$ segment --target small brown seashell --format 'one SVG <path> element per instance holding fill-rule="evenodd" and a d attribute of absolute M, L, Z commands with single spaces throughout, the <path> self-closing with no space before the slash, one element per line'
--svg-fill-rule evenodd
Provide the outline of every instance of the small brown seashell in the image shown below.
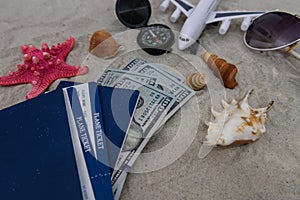
<path fill-rule="evenodd" d="M 201 89 L 206 85 L 204 76 L 202 74 L 196 73 L 194 73 L 188 76 L 186 81 L 188 86 L 192 89 L 196 91 L 200 90 Z"/>
<path fill-rule="evenodd" d="M 124 48 L 124 47 L 117 43 L 110 33 L 104 30 L 98 30 L 92 34 L 89 40 L 90 41 L 89 52 L 96 56 L 107 59 L 108 58 L 114 57 L 118 52 Z"/>
<path fill-rule="evenodd" d="M 228 63 L 227 62 L 227 61 L 221 58 L 220 58 L 216 55 L 209 52 L 205 52 L 202 56 L 203 59 L 205 63 L 209 64 L 208 65 L 213 71 L 216 76 L 221 76 L 221 78 L 225 87 L 228 88 L 232 89 L 235 88 L 238 84 L 235 78 L 237 71 L 238 71 L 235 65 Z"/>

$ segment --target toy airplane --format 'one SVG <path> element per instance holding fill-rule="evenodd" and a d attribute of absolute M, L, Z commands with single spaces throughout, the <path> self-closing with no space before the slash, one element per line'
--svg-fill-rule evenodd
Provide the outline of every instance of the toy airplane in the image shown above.
<path fill-rule="evenodd" d="M 170 17 L 170 21 L 174 23 L 177 21 L 181 13 L 187 16 L 187 18 L 180 32 L 178 42 L 178 49 L 183 50 L 194 44 L 201 34 L 207 24 L 215 22 L 222 21 L 222 23 L 219 29 L 219 33 L 222 35 L 226 33 L 230 25 L 231 19 L 238 18 L 244 18 L 241 26 L 241 30 L 246 31 L 251 23 L 252 18 L 262 14 L 264 12 L 239 11 L 214 11 L 220 2 L 220 0 L 202 0 L 195 6 L 185 0 L 165 0 L 160 4 L 160 9 L 163 13 L 168 7 L 171 1 L 176 7 L 176 9 Z"/>

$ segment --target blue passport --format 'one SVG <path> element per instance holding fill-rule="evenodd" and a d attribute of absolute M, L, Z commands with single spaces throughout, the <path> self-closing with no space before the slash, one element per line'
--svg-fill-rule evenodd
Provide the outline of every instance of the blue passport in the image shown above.
<path fill-rule="evenodd" d="M 57 90 L 41 95 L 33 99 L 23 102 L 0 111 L 0 119 L 1 123 L 0 130 L 0 193 L 1 199 L 14 200 L 14 199 L 47 200 L 64 200 L 66 199 L 79 200 L 83 199 L 76 161 L 70 131 L 65 105 L 64 98 L 62 90 Z"/>

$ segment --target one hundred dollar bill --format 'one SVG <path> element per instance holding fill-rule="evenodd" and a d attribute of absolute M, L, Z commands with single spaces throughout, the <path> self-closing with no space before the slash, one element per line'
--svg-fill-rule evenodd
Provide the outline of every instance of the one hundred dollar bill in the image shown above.
<path fill-rule="evenodd" d="M 134 58 L 132 58 L 120 67 L 120 69 L 128 71 L 134 71 L 142 65 L 147 63 L 156 65 L 157 68 L 167 74 L 171 77 L 182 83 L 183 83 L 185 82 L 185 78 L 182 76 L 181 76 L 173 71 L 169 69 L 167 69 L 158 64 L 151 63 L 150 61 L 140 58 L 136 57 Z"/>
<path fill-rule="evenodd" d="M 117 200 L 119 199 L 123 188 L 126 180 L 127 174 L 126 172 L 123 172 L 119 177 L 115 183 L 113 184 L 112 188 L 114 196 L 114 199 Z"/>
<path fill-rule="evenodd" d="M 97 81 L 98 84 L 101 85 L 108 85 L 113 86 L 116 82 L 116 81 L 122 77 L 128 77 L 137 80 L 142 83 L 146 85 L 150 85 L 155 87 L 158 88 L 158 89 L 166 92 L 167 91 L 169 92 L 167 88 L 163 88 L 161 85 L 157 84 L 157 78 L 155 77 L 144 74 L 134 73 L 136 72 L 127 71 L 119 69 L 107 68 L 101 76 Z"/>
<path fill-rule="evenodd" d="M 115 81 L 119 79 L 120 77 L 124 76 L 129 77 L 143 83 L 144 84 L 155 86 L 156 82 L 157 82 L 157 78 L 143 74 L 139 74 L 134 72 L 125 71 L 125 70 L 116 69 L 108 68 L 108 70 L 107 68 L 98 80 L 97 79 L 97 84 L 101 85 L 110 86 L 114 85 Z"/>
<path fill-rule="evenodd" d="M 140 98 L 134 115 L 133 122 L 130 127 L 128 132 L 127 137 L 118 162 L 117 169 L 113 174 L 112 183 L 114 185 L 122 174 L 125 168 L 131 167 L 151 137 L 160 125 L 163 120 L 172 106 L 175 102 L 175 97 L 160 90 L 150 85 L 146 85 L 143 83 L 129 77 L 123 76 L 117 81 L 111 85 L 105 85 L 110 86 L 128 89 L 140 90 Z"/>
<path fill-rule="evenodd" d="M 125 70 L 129 70 L 141 75 L 143 74 L 157 78 L 156 85 L 157 83 L 158 87 L 166 91 L 164 92 L 170 93 L 176 97 L 176 101 L 175 102 L 172 106 L 165 119 L 165 121 L 168 119 L 182 106 L 193 96 L 195 95 L 195 92 L 183 83 L 177 81 L 174 77 L 162 70 L 156 65 L 152 63 L 143 63 L 145 64 L 135 65 L 131 64 L 126 66 L 124 65 L 122 69 Z"/>
<path fill-rule="evenodd" d="M 141 129 L 136 131 L 141 133 L 143 138 L 145 138 L 151 133 L 155 132 L 157 127 L 158 121 L 162 120 L 166 115 L 166 114 L 170 109 L 172 105 L 175 101 L 175 97 L 173 95 L 167 94 L 160 90 L 150 85 L 145 84 L 131 77 L 126 76 L 122 76 L 112 84 L 108 85 L 101 84 L 105 86 L 110 86 L 120 88 L 136 90 L 139 90 L 141 95 L 134 115 L 133 122 L 137 125 L 136 129 Z"/>
<path fill-rule="evenodd" d="M 135 117 L 130 128 L 125 144 L 118 161 L 116 169 L 113 174 L 112 179 L 113 189 L 114 193 L 120 194 L 124 184 L 127 173 L 146 144 L 149 140 L 151 135 L 185 103 L 196 93 L 186 86 L 183 79 L 174 73 L 170 73 L 161 66 L 149 62 L 139 58 L 133 58 L 123 65 L 121 66 L 120 70 L 110 69 L 99 78 L 98 83 L 108 86 L 112 86 L 140 90 L 142 98 L 144 93 L 146 95 L 149 88 L 157 92 L 173 97 L 172 102 L 169 102 L 169 107 L 164 111 L 166 112 L 165 116 L 155 120 L 155 116 L 148 115 L 155 125 L 150 135 L 140 135 L 145 131 L 140 129 L 140 121 L 135 121 Z M 139 116 L 144 115 L 140 113 Z M 145 110 L 148 110 L 147 106 Z M 126 75 L 126 70 L 128 74 Z"/>

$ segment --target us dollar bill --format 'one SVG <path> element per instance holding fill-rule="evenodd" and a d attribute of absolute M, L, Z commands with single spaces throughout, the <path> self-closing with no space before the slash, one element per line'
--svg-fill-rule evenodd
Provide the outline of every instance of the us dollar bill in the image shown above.
<path fill-rule="evenodd" d="M 119 199 L 123 188 L 126 180 L 127 174 L 128 173 L 123 172 L 119 177 L 115 183 L 113 184 L 112 188 L 114 196 L 114 199 L 117 200 Z"/>
<path fill-rule="evenodd" d="M 181 82 L 185 81 L 176 76 L 175 73 L 169 73 L 160 66 L 139 58 L 133 58 L 123 65 L 121 66 L 119 70 L 113 69 L 109 69 L 99 78 L 98 83 L 103 85 L 119 87 L 131 89 L 139 89 L 142 97 L 147 84 L 151 89 L 152 89 L 173 97 L 173 101 L 169 103 L 169 108 L 164 110 L 166 111 L 165 117 L 163 117 L 158 120 L 154 120 L 155 126 L 153 134 L 157 128 L 161 126 L 168 119 L 186 102 L 196 93 Z M 140 134 L 145 131 L 139 130 L 140 126 L 136 124 L 135 117 L 129 130 L 123 150 L 120 156 L 115 170 L 112 177 L 113 192 L 116 193 L 115 197 L 119 196 L 124 184 L 127 173 L 134 162 L 150 138 L 146 135 Z M 139 84 L 132 81 L 136 80 Z"/>
<path fill-rule="evenodd" d="M 182 106 L 193 96 L 196 95 L 194 91 L 184 84 L 176 80 L 174 77 L 167 73 L 163 71 L 156 65 L 152 63 L 142 63 L 144 64 L 135 65 L 131 64 L 126 66 L 124 65 L 122 69 L 123 70 L 127 70 L 132 71 L 138 74 L 152 76 L 157 78 L 156 84 L 157 84 L 160 89 L 175 96 L 176 100 L 167 114 L 167 115 L 164 121 L 168 119 Z M 138 62 L 136 63 L 140 63 L 142 62 Z"/>
<path fill-rule="evenodd" d="M 166 114 L 170 109 L 172 105 L 175 101 L 175 97 L 173 95 L 167 94 L 160 90 L 150 85 L 144 84 L 144 83 L 127 76 L 122 76 L 116 81 L 112 84 L 108 85 L 101 84 L 105 86 L 110 86 L 120 88 L 136 90 L 140 90 L 140 97 L 133 119 L 134 124 L 136 125 L 135 130 L 140 133 L 141 133 L 143 138 L 149 137 L 149 133 L 154 133 L 157 127 L 158 121 L 162 120 L 166 115 Z"/>
<path fill-rule="evenodd" d="M 107 68 L 98 80 L 97 79 L 97 84 L 99 85 L 103 85 L 110 86 L 114 85 L 115 81 L 119 79 L 120 77 L 124 76 L 129 77 L 143 83 L 148 85 L 155 86 L 157 81 L 157 78 L 144 74 L 140 74 L 123 70 L 118 69 L 108 68 L 108 70 Z"/>
<path fill-rule="evenodd" d="M 158 84 L 157 83 L 157 78 L 155 77 L 144 74 L 141 74 L 129 71 L 122 70 L 118 69 L 109 68 L 104 71 L 104 72 L 101 76 L 97 81 L 98 84 L 101 85 L 114 85 L 114 84 L 119 78 L 124 77 L 129 77 L 139 81 L 140 82 L 146 85 L 150 85 L 155 87 L 166 92 L 167 91 L 170 93 L 167 88 L 162 88 L 164 87 Z"/>
<path fill-rule="evenodd" d="M 160 90 L 150 85 L 146 85 L 143 83 L 126 76 L 121 76 L 114 84 L 105 86 L 111 86 L 120 88 L 131 89 L 140 91 L 140 98 L 134 115 L 133 120 L 129 129 L 125 143 L 123 148 L 116 168 L 118 169 L 113 173 L 112 184 L 114 185 L 123 172 L 128 166 L 131 167 L 151 137 L 160 125 L 162 120 L 164 119 L 168 112 L 171 108 L 175 101 L 175 97 Z"/>
<path fill-rule="evenodd" d="M 167 74 L 171 77 L 179 82 L 183 83 L 185 82 L 185 78 L 182 76 L 169 69 L 167 69 L 164 67 L 158 64 L 155 64 L 147 60 L 141 58 L 135 57 L 130 59 L 124 64 L 120 67 L 120 69 L 128 71 L 134 71 L 138 68 L 144 64 L 148 63 L 151 64 L 156 65 L 157 68 Z"/>

